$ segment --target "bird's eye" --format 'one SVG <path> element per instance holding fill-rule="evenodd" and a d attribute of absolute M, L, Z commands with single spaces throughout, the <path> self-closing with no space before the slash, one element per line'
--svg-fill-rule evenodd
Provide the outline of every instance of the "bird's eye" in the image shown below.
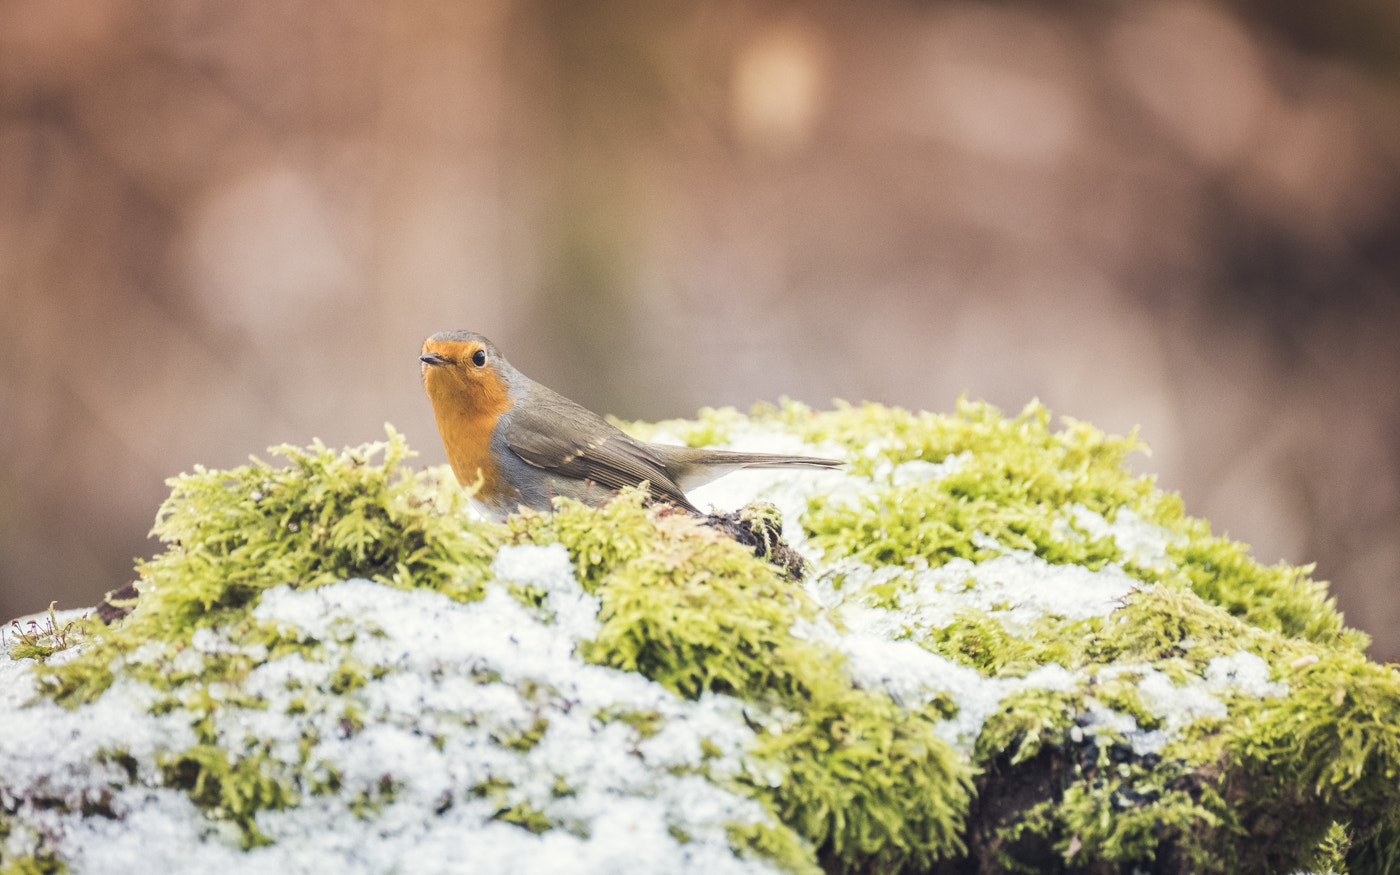
<path fill-rule="evenodd" d="M 478 367 L 482 367 L 486 364 L 487 356 L 484 350 L 479 349 L 472 355 L 471 360 L 474 365 Z"/>

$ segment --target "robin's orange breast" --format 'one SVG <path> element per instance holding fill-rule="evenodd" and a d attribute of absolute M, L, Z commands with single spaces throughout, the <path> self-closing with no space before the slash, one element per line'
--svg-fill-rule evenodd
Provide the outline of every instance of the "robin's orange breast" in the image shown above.
<path fill-rule="evenodd" d="M 430 369 L 425 375 L 426 387 L 434 401 L 433 410 L 449 463 L 459 483 L 468 489 L 479 484 L 477 494 L 479 500 L 491 501 L 511 490 L 491 449 L 491 437 L 502 415 L 512 407 L 504 381 L 497 379 L 484 380 L 467 389 L 458 383 L 452 374 Z"/>

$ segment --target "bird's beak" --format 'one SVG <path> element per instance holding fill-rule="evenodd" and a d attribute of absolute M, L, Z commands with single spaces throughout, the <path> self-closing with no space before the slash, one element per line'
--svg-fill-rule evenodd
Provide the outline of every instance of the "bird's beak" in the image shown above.
<path fill-rule="evenodd" d="M 440 366 L 448 364 L 448 360 L 439 354 L 434 352 L 420 355 L 420 361 L 426 365 L 435 366 Z"/>

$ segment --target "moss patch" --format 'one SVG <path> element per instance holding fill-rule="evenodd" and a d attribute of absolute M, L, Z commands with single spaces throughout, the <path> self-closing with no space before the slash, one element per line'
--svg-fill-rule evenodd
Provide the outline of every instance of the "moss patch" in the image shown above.
<path fill-rule="evenodd" d="M 800 494 L 801 551 L 813 563 L 805 581 L 786 575 L 727 536 L 629 492 L 600 509 L 562 501 L 553 513 L 518 513 L 502 526 L 469 521 L 447 470 L 410 470 L 402 437 L 350 450 L 275 448 L 286 462 L 180 475 L 155 521 L 166 551 L 139 566 L 135 611 L 111 627 L 51 620 L 8 639 L 10 657 L 30 664 L 41 698 L 80 711 L 139 690 L 149 718 L 178 721 L 188 742 L 164 750 L 104 749 L 92 763 L 104 789 L 139 785 L 181 792 L 248 854 L 276 846 L 275 814 L 333 795 L 369 823 L 414 794 L 411 768 L 353 775 L 324 756 L 326 738 L 370 740 L 389 730 L 466 771 L 429 806 L 438 818 L 461 813 L 532 834 L 588 834 L 566 803 L 590 788 L 559 770 L 532 781 L 516 764 L 546 758 L 574 724 L 580 694 L 492 660 L 412 668 L 377 656 L 376 643 L 405 634 L 352 611 L 312 633 L 294 623 L 259 620 L 259 605 L 357 577 L 457 605 L 518 604 L 523 634 L 589 620 L 570 648 L 585 677 L 647 679 L 644 697 L 589 705 L 590 734 L 622 738 L 629 764 L 668 752 L 665 773 L 748 805 L 720 833 L 729 852 L 787 872 L 927 872 L 945 866 L 1004 871 L 1280 872 L 1310 866 L 1370 874 L 1400 865 L 1400 678 L 1364 657 L 1365 636 L 1348 628 L 1310 569 L 1261 565 L 1124 463 L 1140 444 L 1067 419 L 1057 430 L 1039 404 L 1009 417 L 984 404 L 961 402 L 952 416 L 863 404 L 818 413 L 800 405 L 703 411 L 698 421 L 626 426 L 647 436 L 663 432 L 698 445 L 776 433 L 850 460 L 846 478 Z M 33 811 L 81 810 L 101 793 L 68 798 L 1 776 L 0 836 L 12 836 L 0 872 L 61 871 L 64 846 L 30 822 Z M 549 548 L 566 557 L 573 591 L 549 577 L 496 581 L 492 563 L 507 550 Z M 452 688 L 455 703 L 480 694 L 498 706 L 434 705 L 406 729 L 385 685 L 421 670 L 429 680 L 420 697 Z M 1050 596 L 1069 585 L 1115 594 L 1094 608 Z M 678 816 L 667 826 L 670 840 L 693 849 L 707 840 Z M 258 727 L 273 719 L 298 721 L 289 746 Z M 426 637 L 437 633 L 435 609 L 416 601 Z M 266 685 L 270 666 L 286 676 L 278 696 Z M 89 816 L 121 817 L 108 799 Z"/>
<path fill-rule="evenodd" d="M 313 586 L 360 576 L 401 588 L 428 587 L 462 600 L 477 599 L 494 546 L 490 527 L 465 525 L 459 515 L 465 498 L 440 471 L 411 471 L 401 464 L 411 451 L 391 427 L 387 441 L 336 452 L 317 442 L 305 449 L 282 445 L 269 451 L 291 463 L 280 469 L 260 460 L 228 471 L 203 469 L 169 479 L 173 494 L 161 505 L 152 533 L 169 545 L 165 552 L 138 565 L 139 610 L 114 629 L 93 629 L 77 659 L 41 671 L 45 692 L 69 706 L 94 699 L 113 681 L 112 663 L 142 645 L 164 644 L 169 651 L 184 650 L 198 629 L 227 625 L 238 627 L 247 643 L 261 639 L 270 653 L 314 643 L 283 640 L 248 623 L 247 611 L 261 592 L 275 585 Z M 197 673 L 204 680 L 246 671 L 250 660 L 227 659 L 199 666 Z M 130 666 L 136 677 L 156 683 L 188 679 Z"/>
<path fill-rule="evenodd" d="M 795 622 L 814 617 L 817 610 L 803 589 L 743 547 L 685 515 L 645 508 L 640 493 L 631 493 L 600 509 L 562 502 L 553 514 L 522 513 L 510 520 L 517 537 L 537 543 L 563 543 L 575 559 L 578 575 L 602 600 L 600 634 L 582 650 L 589 661 L 643 674 L 688 699 L 708 692 L 732 695 L 753 703 L 764 724 L 757 756 L 767 764 L 740 779 L 815 847 L 848 868 L 926 866 L 962 850 L 960 834 L 970 788 L 966 767 L 932 730 L 937 715 L 901 709 L 886 695 L 855 689 L 832 648 L 794 636 Z"/>

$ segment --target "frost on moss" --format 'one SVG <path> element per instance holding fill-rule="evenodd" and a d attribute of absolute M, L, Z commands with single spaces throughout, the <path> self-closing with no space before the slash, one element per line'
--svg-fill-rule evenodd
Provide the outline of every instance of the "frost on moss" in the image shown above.
<path fill-rule="evenodd" d="M 697 505 L 771 502 L 812 572 L 799 582 L 714 530 L 627 493 L 600 509 L 562 502 L 553 514 L 521 513 L 499 526 L 469 519 L 446 470 L 410 470 L 402 438 L 350 450 L 276 448 L 287 463 L 181 475 L 156 520 L 166 551 L 139 566 L 137 609 L 113 628 L 53 617 L 8 640 L 10 659 L 0 661 L 0 871 L 144 871 L 161 863 L 236 871 L 389 871 L 407 859 L 454 860 L 468 846 L 481 871 L 924 872 L 949 867 L 982 871 L 1383 872 L 1400 864 L 1400 679 L 1364 657 L 1365 636 L 1348 628 L 1308 569 L 1261 565 L 1124 464 L 1139 444 L 1070 420 L 1058 431 L 1038 404 L 1011 418 L 986 405 L 961 403 L 953 416 L 868 405 L 816 412 L 795 404 L 626 428 L 651 439 L 845 457 L 846 472 L 739 473 L 693 493 Z"/>

